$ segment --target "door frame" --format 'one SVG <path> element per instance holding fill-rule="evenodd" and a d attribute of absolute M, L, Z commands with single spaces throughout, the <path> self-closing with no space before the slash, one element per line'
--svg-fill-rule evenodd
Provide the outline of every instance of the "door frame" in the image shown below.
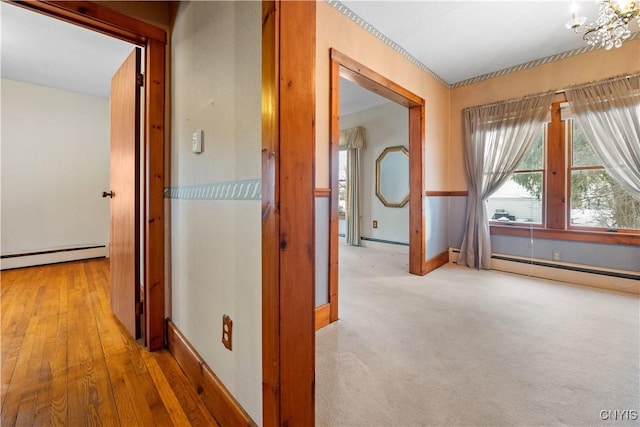
<path fill-rule="evenodd" d="M 314 320 L 315 292 L 315 89 L 316 3 L 312 1 L 265 0 L 262 4 L 262 358 L 263 380 L 263 425 L 267 427 L 286 426 L 313 426 L 315 421 L 315 333 Z"/>
<path fill-rule="evenodd" d="M 425 103 L 424 99 L 346 55 L 333 48 L 330 51 L 330 184 L 331 193 L 330 200 L 329 255 L 329 288 L 330 322 L 338 320 L 338 302 L 339 298 L 338 287 L 338 227 L 339 223 L 338 208 L 339 147 L 340 87 L 340 77 L 344 78 L 362 87 L 409 109 L 409 178 L 410 182 L 409 211 L 409 273 L 424 276 L 427 272 L 427 265 L 425 255 L 425 227 L 424 194 L 425 182 L 424 175 L 425 123 Z"/>
<path fill-rule="evenodd" d="M 144 225 L 142 250 L 144 254 L 144 332 L 145 346 L 151 351 L 164 348 L 165 308 L 164 251 L 164 183 L 165 124 L 165 57 L 167 38 L 165 30 L 88 1 L 27 1 L 3 0 L 17 6 L 99 32 L 145 48 L 144 105 L 144 148 L 141 166 L 144 184 L 144 207 L 141 213 Z"/>

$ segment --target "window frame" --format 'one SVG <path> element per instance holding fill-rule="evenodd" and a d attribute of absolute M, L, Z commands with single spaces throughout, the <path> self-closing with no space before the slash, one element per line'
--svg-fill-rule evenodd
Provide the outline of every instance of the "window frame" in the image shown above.
<path fill-rule="evenodd" d="M 640 232 L 640 229 L 628 228 L 616 228 L 589 226 L 574 225 L 572 222 L 572 184 L 573 172 L 588 171 L 601 171 L 611 178 L 603 164 L 596 165 L 578 166 L 573 166 L 574 158 L 574 131 L 577 124 L 573 116 L 566 117 L 567 129 L 566 140 L 570 142 L 567 145 L 567 152 L 566 156 L 567 162 L 567 201 L 567 228 L 571 230 L 603 231 L 614 232 Z M 602 162 L 598 158 L 597 161 Z"/>
<path fill-rule="evenodd" d="M 490 233 L 494 235 L 504 235 L 534 237 L 540 238 L 600 243 L 635 245 L 640 245 L 640 230 L 634 229 L 620 229 L 610 230 L 603 228 L 571 226 L 570 221 L 571 198 L 570 177 L 572 163 L 568 157 L 571 153 L 568 143 L 570 132 L 566 130 L 569 120 L 562 120 L 561 113 L 561 105 L 566 99 L 552 102 L 551 109 L 551 119 L 547 126 L 545 146 L 545 160 L 543 176 L 543 203 L 542 224 L 525 224 L 513 222 L 502 224 L 495 221 L 489 221 Z"/>
<path fill-rule="evenodd" d="M 512 174 L 538 173 L 542 173 L 542 196 L 540 202 L 542 206 L 541 221 L 540 223 L 532 222 L 525 222 L 511 221 L 505 222 L 492 219 L 489 219 L 489 225 L 496 225 L 515 226 L 524 227 L 528 229 L 532 227 L 539 228 L 545 228 L 546 224 L 546 178 L 547 160 L 546 156 L 547 148 L 547 135 L 548 131 L 547 124 L 542 124 L 542 139 L 543 151 L 542 168 L 538 169 L 516 169 Z"/>
<path fill-rule="evenodd" d="M 573 118 L 567 118 L 565 121 L 566 130 L 565 137 L 568 142 L 566 154 L 567 176 L 567 187 L 566 191 L 567 199 L 567 229 L 572 230 L 592 231 L 601 232 L 606 232 L 606 227 L 589 227 L 572 225 L 571 220 L 571 214 L 572 206 L 571 199 L 572 195 L 571 178 L 573 171 L 594 170 L 605 170 L 604 166 L 573 166 Z"/>

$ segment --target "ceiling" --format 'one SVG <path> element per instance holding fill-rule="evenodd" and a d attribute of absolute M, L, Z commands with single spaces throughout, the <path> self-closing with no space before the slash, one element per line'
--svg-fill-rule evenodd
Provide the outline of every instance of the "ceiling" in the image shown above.
<path fill-rule="evenodd" d="M 345 115 L 357 112 L 391 102 L 387 99 L 373 92 L 363 88 L 352 82 L 343 78 L 340 78 L 340 114 Z"/>
<path fill-rule="evenodd" d="M 326 0 L 333 6 L 356 22 L 363 21 L 373 27 L 369 31 L 413 57 L 444 83 L 450 85 L 463 84 L 467 80 L 514 67 L 526 63 L 580 49 L 586 50 L 586 44 L 582 37 L 565 28 L 565 22 L 571 17 L 572 3 L 576 4 L 577 16 L 587 16 L 587 22 L 593 22 L 598 12 L 598 3 L 594 0 L 547 0 L 459 1 L 455 0 L 443 1 L 396 1 Z M 389 101 L 348 81 L 341 79 L 341 97 L 340 110 L 342 114 L 347 114 L 376 106 Z M 637 23 L 630 26 L 632 31 L 638 31 Z"/>
<path fill-rule="evenodd" d="M 498 1 L 347 1 L 326 0 L 335 8 L 348 7 L 342 12 L 356 19 L 360 17 L 399 48 L 403 49 L 448 84 L 455 84 L 471 78 L 586 46 L 581 37 L 566 29 L 563 24 L 570 17 L 571 1 L 532 1 L 512 0 Z M 110 78 L 134 45 L 1 2 L 0 6 L 2 29 L 1 77 L 100 96 L 109 96 Z M 343 83 L 341 112 L 356 111 L 384 103 L 386 99 Z M 590 20 L 597 14 L 597 6 L 594 0 L 578 1 L 578 14 L 587 16 Z"/>
<path fill-rule="evenodd" d="M 405 50 L 446 82 L 450 84 L 564 52 L 585 47 L 585 43 L 580 36 L 565 28 L 564 24 L 571 16 L 571 1 L 547 1 L 543 0 L 529 1 L 514 0 L 508 1 L 351 1 L 329 2 L 338 8 L 341 3 L 385 36 Z M 597 13 L 598 7 L 594 0 L 577 1 L 578 15 L 587 16 L 587 22 L 591 22 Z"/>
<path fill-rule="evenodd" d="M 132 50 L 134 45 L 95 32 L 32 12 L 3 2 L 0 6 L 1 26 L 1 74 L 3 78 L 109 98 L 111 77 Z"/>

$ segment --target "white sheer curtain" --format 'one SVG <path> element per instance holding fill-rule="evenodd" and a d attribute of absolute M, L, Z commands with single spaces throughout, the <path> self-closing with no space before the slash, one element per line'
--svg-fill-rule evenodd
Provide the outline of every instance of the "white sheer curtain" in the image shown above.
<path fill-rule="evenodd" d="M 616 182 L 633 196 L 640 200 L 640 73 L 629 77 L 620 77 L 604 81 L 566 89 L 565 93 L 578 124 L 582 129 L 597 156 L 602 160 L 605 169 Z"/>
<path fill-rule="evenodd" d="M 527 152 L 541 126 L 546 120 L 554 91 L 517 100 L 464 109 L 463 113 L 465 161 L 469 192 L 467 204 L 466 229 L 457 263 L 476 268 L 490 269 L 491 247 L 488 217 L 486 207 L 486 199 L 507 181 Z"/>
<path fill-rule="evenodd" d="M 347 150 L 347 166 L 346 170 L 347 176 L 347 192 L 346 215 L 346 243 L 353 246 L 360 246 L 360 226 L 359 203 L 360 173 L 360 150 L 365 149 L 365 130 L 362 126 L 348 129 L 341 130 L 339 144 L 341 150 Z"/>

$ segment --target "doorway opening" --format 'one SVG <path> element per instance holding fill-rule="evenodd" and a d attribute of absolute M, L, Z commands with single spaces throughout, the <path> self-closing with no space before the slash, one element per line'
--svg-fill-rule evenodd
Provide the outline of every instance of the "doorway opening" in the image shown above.
<path fill-rule="evenodd" d="M 340 135 L 338 184 L 339 236 L 344 238 L 349 246 L 383 246 L 393 245 L 398 252 L 406 254 L 403 264 L 408 271 L 409 221 L 409 161 L 408 112 L 407 108 L 345 79 L 340 78 Z"/>
<path fill-rule="evenodd" d="M 424 117 L 425 101 L 421 98 L 363 65 L 332 48 L 331 53 L 330 92 L 331 117 L 330 132 L 331 141 L 330 164 L 330 186 L 331 190 L 329 244 L 329 288 L 330 322 L 338 321 L 338 302 L 339 298 L 338 285 L 339 234 L 340 220 L 339 208 L 340 162 L 340 130 L 339 126 L 340 108 L 340 80 L 344 79 L 408 109 L 408 148 L 407 152 L 409 160 L 408 171 L 409 209 L 408 232 L 409 254 L 409 273 L 420 275 L 426 274 L 425 251 L 425 223 L 423 197 L 424 188 L 424 138 L 425 132 Z M 375 225 L 371 217 L 371 226 Z"/>
<path fill-rule="evenodd" d="M 143 316 L 145 345 L 151 350 L 163 348 L 164 344 L 164 186 L 164 74 L 166 35 L 164 30 L 121 14 L 109 9 L 88 2 L 66 3 L 28 2 L 11 2 L 11 4 L 117 38 L 145 49 L 144 67 L 146 72 L 140 82 L 144 88 L 143 93 L 144 115 L 142 126 L 145 141 L 141 145 L 140 184 L 143 189 L 140 206 L 131 206 L 131 210 L 139 214 L 141 234 L 141 258 L 134 261 L 142 273 L 145 307 L 135 307 L 135 301 L 126 301 L 133 310 L 142 310 Z M 137 287 L 134 281 L 130 286 Z"/>

